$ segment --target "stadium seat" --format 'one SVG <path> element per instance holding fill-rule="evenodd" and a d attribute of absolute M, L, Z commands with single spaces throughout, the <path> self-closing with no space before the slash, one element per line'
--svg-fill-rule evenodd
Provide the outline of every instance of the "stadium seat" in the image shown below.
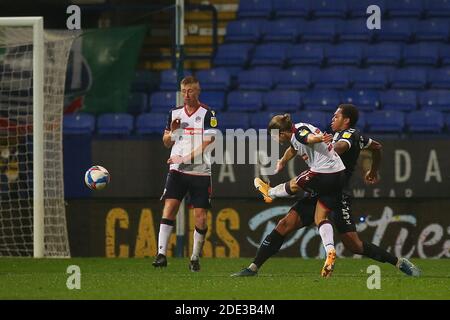
<path fill-rule="evenodd" d="M 207 92 L 202 92 L 199 98 L 200 101 L 208 106 L 213 110 L 216 111 L 220 111 L 224 109 L 225 107 L 225 92 L 223 91 L 205 91 Z"/>
<path fill-rule="evenodd" d="M 307 91 L 303 97 L 303 104 L 305 109 L 313 111 L 334 111 L 340 103 L 340 99 L 339 92 L 335 90 L 310 90 L 312 91 Z"/>
<path fill-rule="evenodd" d="M 172 109 L 176 107 L 176 92 L 156 92 L 151 95 L 150 102 L 150 110 L 153 112 L 168 112 Z"/>
<path fill-rule="evenodd" d="M 383 110 L 407 111 L 412 111 L 417 109 L 417 96 L 415 91 L 411 90 L 389 90 L 380 93 L 380 99 Z"/>
<path fill-rule="evenodd" d="M 281 112 L 279 113 L 286 112 L 290 112 L 299 111 L 301 104 L 301 94 L 297 91 L 277 90 L 266 92 L 263 97 L 263 103 L 267 110 Z"/>
<path fill-rule="evenodd" d="M 408 67 L 410 68 L 397 69 L 390 74 L 390 78 L 391 88 L 396 89 L 424 89 L 427 84 L 427 73 L 426 69 L 420 68 Z"/>
<path fill-rule="evenodd" d="M 268 111 L 265 112 L 253 113 L 249 115 L 250 121 L 250 127 L 256 129 L 267 129 L 269 123 L 273 116 L 274 116 L 281 113 L 280 112 Z"/>
<path fill-rule="evenodd" d="M 157 73 L 151 71 L 145 70 L 138 70 L 135 74 L 135 78 L 132 83 L 131 87 L 131 91 L 134 92 L 142 92 L 146 93 L 157 88 L 157 86 L 159 82 L 159 77 Z"/>
<path fill-rule="evenodd" d="M 246 18 L 269 18 L 272 13 L 272 0 L 248 0 L 246 1 L 239 1 L 239 6 L 237 14 L 239 19 Z"/>
<path fill-rule="evenodd" d="M 230 21 L 227 25 L 225 39 L 226 42 L 258 42 L 261 37 L 261 20 L 238 20 L 234 21 Z"/>
<path fill-rule="evenodd" d="M 440 60 L 442 65 L 450 65 L 450 45 L 441 45 L 439 48 L 439 54 Z"/>
<path fill-rule="evenodd" d="M 357 43 L 347 43 L 345 44 L 341 44 L 327 47 L 326 52 L 327 64 L 332 65 L 353 65 L 357 66 L 360 65 L 363 57 L 363 50 L 361 44 Z"/>
<path fill-rule="evenodd" d="M 450 91 L 446 90 L 430 90 L 424 91 L 419 93 L 419 102 L 421 106 L 424 110 L 446 111 L 450 111 Z"/>
<path fill-rule="evenodd" d="M 162 91 L 175 91 L 179 90 L 180 84 L 178 83 L 177 76 L 177 71 L 173 69 L 169 69 L 167 70 L 163 70 L 160 74 L 160 79 L 161 77 L 159 89 Z M 184 77 L 192 74 L 190 71 L 185 70 L 183 74 L 183 78 Z"/>
<path fill-rule="evenodd" d="M 448 40 L 449 36 L 449 25 L 448 20 L 440 19 L 426 19 L 428 20 L 418 21 L 414 24 L 415 28 L 415 37 L 416 41 L 440 41 L 444 42 Z"/>
<path fill-rule="evenodd" d="M 333 19 L 328 19 L 324 20 L 322 19 L 320 20 L 304 22 L 302 25 L 302 29 L 300 33 L 301 40 L 305 42 L 310 41 L 322 41 L 333 42 L 335 38 L 336 34 L 336 21 Z"/>
<path fill-rule="evenodd" d="M 131 114 L 135 115 L 149 111 L 148 110 L 148 98 L 147 94 L 143 93 L 135 92 L 137 93 L 131 93 L 129 96 L 127 112 Z"/>
<path fill-rule="evenodd" d="M 273 85 L 272 72 L 269 71 L 262 68 L 259 68 L 255 70 L 245 70 L 241 71 L 238 75 L 238 84 L 239 90 L 248 90 L 246 91 L 259 90 L 266 91 L 271 89 Z"/>
<path fill-rule="evenodd" d="M 167 123 L 168 114 L 164 113 L 145 113 L 138 116 L 136 120 L 136 130 L 137 134 L 141 135 L 152 134 L 163 134 L 165 128 Z"/>
<path fill-rule="evenodd" d="M 217 66 L 227 66 L 244 67 L 248 60 L 250 51 L 252 49 L 252 45 L 247 43 L 238 44 L 237 42 L 232 44 L 224 44 L 220 45 L 217 51 L 216 55 L 214 59 L 214 64 L 217 68 Z"/>
<path fill-rule="evenodd" d="M 438 46 L 432 43 L 419 43 L 417 44 L 413 44 L 404 46 L 403 51 L 403 60 L 405 65 L 436 65 L 438 61 L 439 57 Z"/>
<path fill-rule="evenodd" d="M 380 8 L 381 12 L 381 15 L 384 16 L 386 12 L 387 8 L 386 3 L 384 3 L 389 1 L 390 0 L 384 1 L 386 0 L 347 0 L 348 2 L 348 8 L 350 17 L 354 18 L 355 17 L 362 17 L 367 18 L 367 8 L 372 5 L 376 5 Z"/>
<path fill-rule="evenodd" d="M 311 5 L 312 13 L 315 18 L 327 18 L 332 17 L 341 18 L 345 18 L 347 14 L 347 5 L 346 1 L 342 0 L 321 0 L 319 1 L 311 1 Z"/>
<path fill-rule="evenodd" d="M 313 65 L 320 66 L 324 60 L 325 54 L 324 46 L 319 44 L 309 43 L 299 44 L 292 46 L 288 53 L 287 58 L 288 62 L 287 63 L 292 66 L 299 65 Z"/>
<path fill-rule="evenodd" d="M 364 55 L 366 59 L 367 64 L 372 65 L 378 65 L 382 64 L 387 65 L 398 65 L 401 59 L 402 48 L 399 44 L 389 43 L 380 43 L 366 46 Z"/>
<path fill-rule="evenodd" d="M 253 57 L 250 63 L 251 66 L 269 66 L 269 65 L 281 67 L 284 63 L 286 59 L 287 53 L 291 45 L 286 44 L 282 44 L 273 43 L 269 44 L 263 44 L 256 47 Z"/>
<path fill-rule="evenodd" d="M 359 115 L 357 125 L 356 123 L 356 128 L 360 129 L 359 130 L 364 132 L 366 130 L 367 124 L 367 115 L 368 113 L 370 117 L 370 112 L 367 113 L 359 111 Z"/>
<path fill-rule="evenodd" d="M 414 111 L 407 114 L 406 118 L 406 122 L 408 129 L 411 133 L 441 133 L 444 127 L 444 123 L 445 123 L 443 114 L 441 112 L 428 110 L 424 111 L 420 110 L 421 111 Z"/>
<path fill-rule="evenodd" d="M 373 30 L 369 30 L 366 25 L 366 18 L 362 19 L 342 20 L 337 23 L 337 32 L 340 41 L 361 41 L 370 42 L 374 36 L 375 32 Z"/>
<path fill-rule="evenodd" d="M 318 72 L 312 73 L 312 79 L 315 88 L 320 89 L 344 89 L 348 87 L 350 82 L 350 78 L 347 69 L 338 67 L 332 67 L 334 68 L 323 69 Z"/>
<path fill-rule="evenodd" d="M 352 72 L 350 76 L 353 83 L 353 88 L 360 89 L 382 89 L 386 88 L 388 82 L 388 78 L 387 74 L 378 68 L 374 67 L 373 68 L 363 69 L 357 69 Z"/>
<path fill-rule="evenodd" d="M 406 42 L 410 40 L 412 36 L 412 26 L 413 22 L 409 19 L 405 20 L 406 19 L 395 19 L 391 20 L 383 21 L 381 29 L 375 31 L 376 36 L 375 37 L 377 41 L 401 41 Z M 414 19 L 414 23 L 416 22 Z"/>
<path fill-rule="evenodd" d="M 279 90 L 305 90 L 309 88 L 311 84 L 311 76 L 309 71 L 302 68 L 294 68 L 286 70 L 281 70 L 274 75 L 275 84 L 275 88 Z"/>
<path fill-rule="evenodd" d="M 428 74 L 428 79 L 430 83 L 431 88 L 436 89 L 450 89 L 450 68 L 440 68 L 438 69 L 429 69 Z"/>
<path fill-rule="evenodd" d="M 228 94 L 227 99 L 228 110 L 233 111 L 245 112 L 248 111 L 258 111 L 262 109 L 262 93 L 253 91 L 233 91 Z"/>
<path fill-rule="evenodd" d="M 346 103 L 355 105 L 359 110 L 366 111 L 373 111 L 378 109 L 380 105 L 380 99 L 378 91 L 370 90 L 366 90 L 360 89 L 362 90 L 347 90 L 341 93 L 341 99 L 342 103 Z"/>
<path fill-rule="evenodd" d="M 301 26 L 300 22 L 296 19 L 280 19 L 276 20 L 268 20 L 264 23 L 262 27 L 263 37 L 263 42 L 274 42 L 278 41 L 291 42 L 295 42 L 298 36 Z"/>
<path fill-rule="evenodd" d="M 367 121 L 368 131 L 372 132 L 381 133 L 400 133 L 403 131 L 405 124 L 405 117 L 403 112 L 398 111 L 384 110 L 375 111 L 370 114 L 366 119 Z"/>
<path fill-rule="evenodd" d="M 276 18 L 297 17 L 309 17 L 311 10 L 310 1 L 306 0 L 277 0 L 273 2 L 273 7 L 274 13 Z"/>
<path fill-rule="evenodd" d="M 249 114 L 241 112 L 224 112 L 226 113 L 221 113 L 219 117 L 218 126 L 221 129 L 225 129 L 230 128 L 234 129 L 239 128 L 245 129 L 249 128 Z M 257 114 L 252 114 L 255 115 Z"/>
<path fill-rule="evenodd" d="M 427 17 L 450 17 L 450 2 L 447 0 L 426 0 L 425 2 L 426 14 Z"/>
<path fill-rule="evenodd" d="M 97 122 L 97 132 L 102 135 L 107 135 L 111 134 L 118 135 L 129 135 L 133 129 L 134 116 L 124 113 L 106 113 L 98 116 Z"/>
<path fill-rule="evenodd" d="M 386 2 L 388 14 L 391 17 L 410 17 L 419 18 L 424 14 L 424 9 L 423 0 L 397 0 L 393 1 L 388 1 Z"/>
<path fill-rule="evenodd" d="M 68 114 L 64 115 L 63 120 L 63 134 L 92 134 L 95 129 L 95 116 L 87 113 L 77 113 L 75 114 Z"/>
<path fill-rule="evenodd" d="M 230 83 L 231 79 L 229 74 L 227 70 L 223 68 L 214 68 L 216 69 L 201 70 L 196 73 L 197 80 L 199 80 L 202 91 L 206 91 L 210 90 L 214 91 L 219 90 L 228 90 Z"/>
<path fill-rule="evenodd" d="M 323 131 L 327 130 L 330 125 L 332 118 L 333 117 L 330 117 L 328 113 L 319 111 L 302 111 L 294 113 L 291 116 L 294 122 L 297 123 L 299 122 L 312 124 L 318 128 Z"/>

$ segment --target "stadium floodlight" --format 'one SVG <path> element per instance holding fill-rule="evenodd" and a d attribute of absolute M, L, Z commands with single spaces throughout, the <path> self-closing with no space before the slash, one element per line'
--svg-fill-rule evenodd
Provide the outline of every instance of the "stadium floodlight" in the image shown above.
<path fill-rule="evenodd" d="M 0 19 L 0 149 L 1 153 L 0 166 L 0 256 L 33 256 L 38 258 L 51 256 L 70 257 L 64 203 L 62 141 L 62 122 L 65 78 L 69 53 L 74 36 L 61 32 L 43 30 L 43 17 L 10 17 Z"/>

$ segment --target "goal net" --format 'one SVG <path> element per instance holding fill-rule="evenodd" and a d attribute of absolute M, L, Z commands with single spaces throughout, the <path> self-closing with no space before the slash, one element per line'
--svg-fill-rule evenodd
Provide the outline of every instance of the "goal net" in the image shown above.
<path fill-rule="evenodd" d="M 49 256 L 70 257 L 64 203 L 62 141 L 62 123 L 65 77 L 68 57 L 73 38 L 64 32 L 48 31 L 44 32 L 42 18 L 0 18 L 0 256 Z"/>

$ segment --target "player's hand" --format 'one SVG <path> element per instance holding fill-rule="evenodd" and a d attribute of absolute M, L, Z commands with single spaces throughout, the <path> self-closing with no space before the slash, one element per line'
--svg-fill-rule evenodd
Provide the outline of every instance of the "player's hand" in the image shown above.
<path fill-rule="evenodd" d="M 170 126 L 171 132 L 173 132 L 178 129 L 179 129 L 181 124 L 181 120 L 178 118 L 177 118 L 172 121 Z"/>
<path fill-rule="evenodd" d="M 327 144 L 331 143 L 333 139 L 333 135 L 331 134 L 329 134 L 325 132 L 322 136 L 322 142 L 325 142 Z"/>
<path fill-rule="evenodd" d="M 277 161 L 276 170 L 275 168 L 275 173 L 278 173 L 283 170 L 286 164 L 283 160 L 282 161 L 281 159 Z"/>
<path fill-rule="evenodd" d="M 185 159 L 184 157 L 177 155 L 173 155 L 175 156 L 171 156 L 167 161 L 168 164 L 179 164 L 184 163 Z"/>
<path fill-rule="evenodd" d="M 365 175 L 365 183 L 369 185 L 375 184 L 379 182 L 379 175 L 377 171 L 375 171 L 369 170 Z"/>

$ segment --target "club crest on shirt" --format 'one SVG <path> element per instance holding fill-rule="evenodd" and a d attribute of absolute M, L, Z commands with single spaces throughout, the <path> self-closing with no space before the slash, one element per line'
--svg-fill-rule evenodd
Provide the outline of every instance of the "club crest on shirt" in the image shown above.
<path fill-rule="evenodd" d="M 195 119 L 196 124 L 197 123 L 201 121 L 201 117 L 199 116 L 198 115 Z"/>

